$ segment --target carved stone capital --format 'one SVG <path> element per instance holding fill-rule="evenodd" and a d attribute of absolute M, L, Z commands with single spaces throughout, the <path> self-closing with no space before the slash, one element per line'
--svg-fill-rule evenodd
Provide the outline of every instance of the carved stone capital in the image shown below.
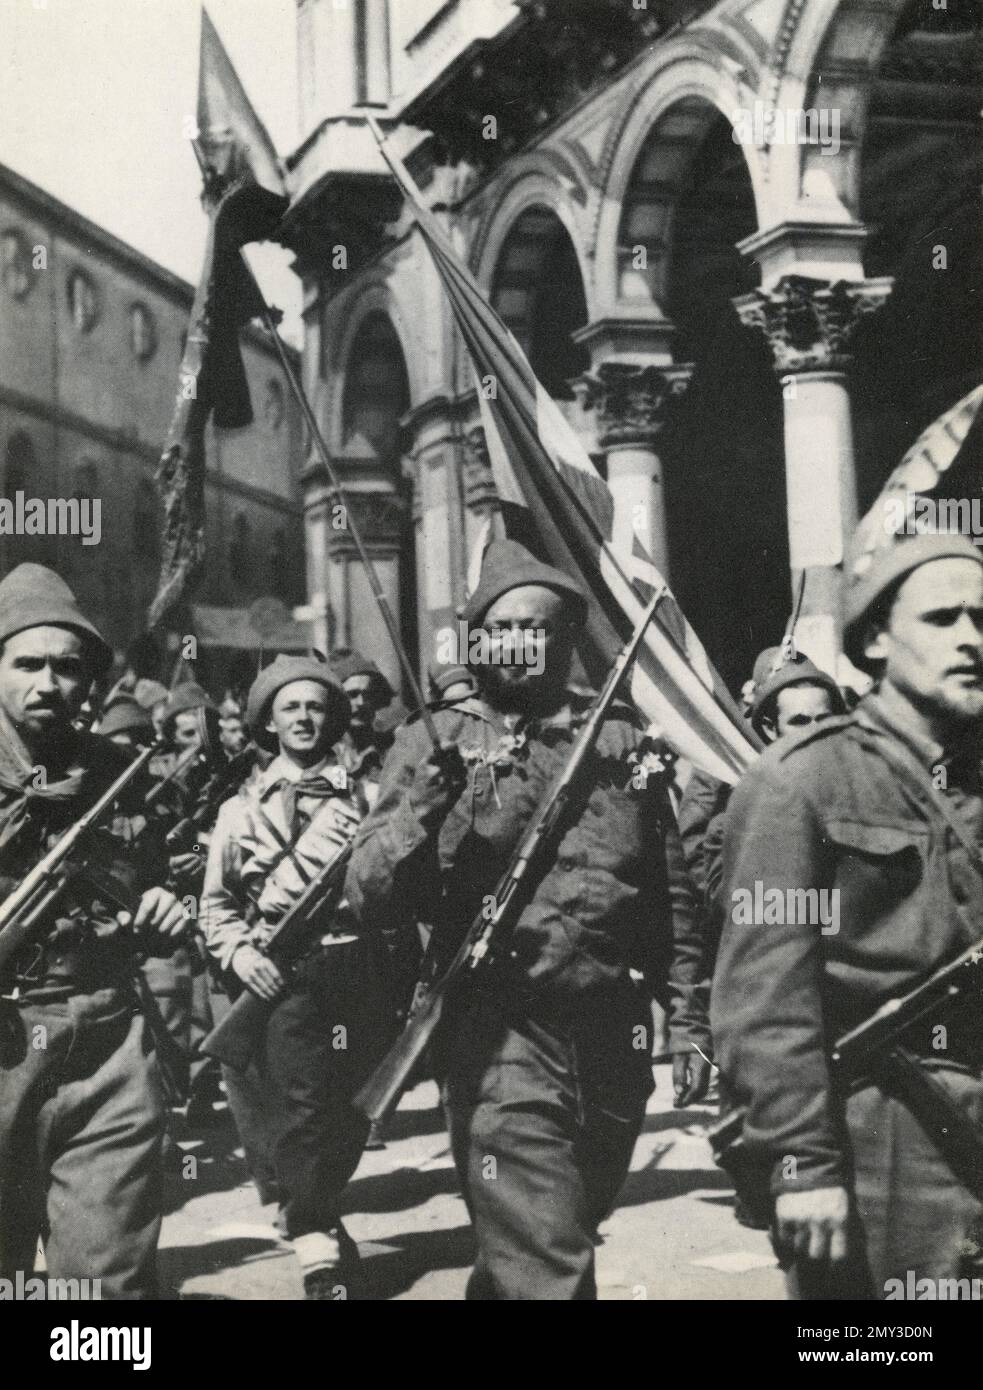
<path fill-rule="evenodd" d="M 837 283 L 789 274 L 768 290 L 758 290 L 735 298 L 733 302 L 742 323 L 764 333 L 772 349 L 776 373 L 781 375 L 824 370 L 845 371 L 850 363 L 849 340 L 861 317 L 880 308 L 893 288 L 892 278 L 884 277 L 855 282 L 841 281 Z"/>
<path fill-rule="evenodd" d="M 589 389 L 588 402 L 596 408 L 598 439 L 601 447 L 624 446 L 651 447 L 668 420 L 672 405 L 685 391 L 692 376 L 693 364 L 679 364 L 668 366 L 642 365 L 620 362 L 602 363 L 595 373 L 585 377 Z"/>
<path fill-rule="evenodd" d="M 483 512 L 499 509 L 499 501 L 490 464 L 487 443 L 483 428 L 479 425 L 468 431 L 464 437 L 466 449 L 463 466 L 464 501 L 469 510 Z"/>
<path fill-rule="evenodd" d="M 336 493 L 329 494 L 328 519 L 328 549 L 332 556 L 355 549 L 348 520 L 353 521 L 365 546 L 374 553 L 391 553 L 398 550 L 403 532 L 407 508 L 405 500 L 393 492 L 347 490 L 340 499 Z"/>

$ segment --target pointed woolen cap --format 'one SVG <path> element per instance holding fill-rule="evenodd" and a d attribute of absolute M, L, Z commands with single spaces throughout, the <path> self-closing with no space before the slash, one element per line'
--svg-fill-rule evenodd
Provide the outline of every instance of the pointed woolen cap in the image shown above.
<path fill-rule="evenodd" d="M 485 552 L 478 585 L 461 612 L 462 619 L 470 625 L 479 626 L 493 603 L 510 590 L 527 585 L 538 585 L 553 589 L 564 597 L 575 612 L 577 624 L 583 625 L 587 614 L 587 599 L 582 589 L 560 570 L 539 561 L 522 545 L 511 539 L 494 539 Z"/>
<path fill-rule="evenodd" d="M 113 659 L 113 652 L 96 628 L 82 612 L 72 591 L 57 573 L 45 566 L 34 563 L 22 563 L 14 568 L 0 583 L 0 644 L 21 631 L 40 626 L 65 627 L 78 633 L 87 640 L 93 654 L 97 675 L 103 675 Z"/>

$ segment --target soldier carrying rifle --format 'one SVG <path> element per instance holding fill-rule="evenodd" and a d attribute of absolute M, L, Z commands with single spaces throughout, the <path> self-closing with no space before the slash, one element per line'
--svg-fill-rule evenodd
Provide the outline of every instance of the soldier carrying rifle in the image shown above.
<path fill-rule="evenodd" d="M 773 1232 L 796 1298 L 884 1298 L 888 1279 L 959 1277 L 961 1263 L 979 1259 L 983 1156 L 983 1039 L 977 1010 L 932 1008 L 902 1032 L 904 1053 L 852 1074 L 849 1088 L 835 1075 L 836 1043 L 889 1002 L 910 994 L 980 938 L 983 918 L 983 556 L 964 536 L 935 534 L 899 541 L 864 568 L 865 553 L 851 564 L 846 602 L 845 650 L 877 683 L 855 710 L 774 744 L 747 774 L 731 800 L 725 836 L 722 900 L 728 907 L 713 988 L 711 1019 L 723 1086 L 731 1102 L 746 1108 L 743 1131 L 744 1162 L 760 1172 L 771 1197 Z M 776 890 L 806 903 L 808 890 L 837 894 L 837 920 L 750 921 L 738 905 Z M 937 1116 L 924 1094 L 935 1092 Z"/>
<path fill-rule="evenodd" d="M 477 1235 L 478 1255 L 468 1288 L 469 1299 L 567 1300 L 595 1298 L 594 1242 L 626 1176 L 652 1087 L 650 994 L 671 979 L 678 1002 L 698 987 L 702 954 L 675 825 L 659 779 L 638 776 L 645 739 L 629 707 L 611 706 L 544 864 L 536 867 L 501 957 L 466 981 L 447 998 L 434 1042 L 455 1162 Z M 591 694 L 570 685 L 572 655 L 587 611 L 584 595 L 563 573 L 538 562 L 516 542 L 497 540 L 487 550 L 481 580 L 462 615 L 470 626 L 487 631 L 489 642 L 542 657 L 522 666 L 499 660 L 475 670 L 480 694 L 432 711 L 444 748 L 434 755 L 423 722 L 412 719 L 397 732 L 373 811 L 358 832 L 346 887 L 357 915 L 382 930 L 412 915 L 434 926 L 429 953 L 434 976 L 442 972 L 492 893 L 559 773 L 592 706 Z M 686 1099 L 697 1099 L 708 1081 L 706 1062 L 689 1050 Z M 675 1046 L 686 1052 L 692 1041 L 677 1031 Z"/>
<path fill-rule="evenodd" d="M 271 1006 L 261 1049 L 241 1074 L 231 1076 L 230 1098 L 241 1131 L 259 1127 L 271 1153 L 284 1229 L 300 1260 L 307 1298 L 318 1300 L 352 1298 L 357 1250 L 341 1224 L 338 1207 L 341 1192 L 358 1164 L 369 1126 L 349 1101 L 387 1045 L 393 1016 L 385 984 L 383 944 L 375 937 L 353 931 L 337 896 L 324 904 L 322 924 L 287 978 L 265 948 L 278 926 L 319 873 L 342 852 L 366 808 L 362 788 L 337 762 L 333 748 L 351 718 L 348 700 L 328 664 L 309 658 L 280 657 L 261 673 L 248 694 L 247 723 L 260 746 L 279 749 L 269 767 L 221 808 L 210 846 L 200 920 L 208 949 L 234 982 Z"/>
<path fill-rule="evenodd" d="M 52 1277 L 100 1280 L 104 1298 L 154 1298 L 157 1292 L 155 1256 L 161 1221 L 163 1108 L 156 1061 L 134 987 L 133 936 L 111 907 L 77 881 L 36 935 L 14 952 L 0 974 L 0 1272 L 9 1278 L 33 1268 L 39 1233 L 43 1236 L 47 1271 Z M 44 566 L 23 563 L 0 583 L 0 892 L 7 900 L 51 847 L 115 782 L 128 762 L 107 739 L 77 731 L 72 725 L 93 683 L 109 667 L 111 652 L 60 577 Z M 152 886 L 167 859 L 135 814 L 117 814 L 99 834 L 99 868 L 115 875 L 134 896 L 133 929 L 170 939 L 186 927 L 182 907 L 168 890 Z"/>

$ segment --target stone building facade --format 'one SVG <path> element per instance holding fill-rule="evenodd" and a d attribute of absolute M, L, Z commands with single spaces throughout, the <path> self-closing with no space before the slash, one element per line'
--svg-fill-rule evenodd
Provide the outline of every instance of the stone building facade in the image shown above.
<path fill-rule="evenodd" d="M 420 662 L 464 595 L 468 551 L 495 502 L 468 363 L 434 269 L 379 157 L 361 111 L 374 110 L 458 248 L 609 480 L 619 518 L 634 517 L 722 673 L 737 687 L 759 648 L 779 638 L 804 572 L 800 645 L 830 669 L 838 662 L 843 544 L 916 433 L 980 380 L 980 0 L 388 0 L 298 0 L 301 142 L 288 160 L 293 194 L 286 234 L 305 285 L 305 379 L 325 436 Z M 326 637 L 367 647 L 395 679 L 396 667 L 344 528 L 335 528 L 329 483 L 313 454 L 303 472 L 309 588 L 320 597 Z"/>
<path fill-rule="evenodd" d="M 0 570 L 29 558 L 57 566 L 118 651 L 143 629 L 159 573 L 160 516 L 152 479 L 170 421 L 193 294 L 192 287 L 11 171 L 0 167 L 0 461 L 4 496 L 100 499 L 101 540 L 92 546 L 73 536 L 0 536 Z M 207 571 L 193 598 L 217 608 L 244 609 L 260 598 L 276 597 L 288 608 L 305 598 L 299 466 L 303 451 L 299 415 L 271 345 L 251 329 L 242 338 L 256 421 L 238 431 L 210 430 L 207 446 Z"/>

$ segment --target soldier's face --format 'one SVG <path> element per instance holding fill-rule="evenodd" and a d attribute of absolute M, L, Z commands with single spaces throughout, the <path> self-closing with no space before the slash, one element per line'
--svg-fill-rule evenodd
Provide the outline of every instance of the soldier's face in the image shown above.
<path fill-rule="evenodd" d="M 962 726 L 983 719 L 983 568 L 969 559 L 949 558 L 927 563 L 913 572 L 900 586 L 884 628 L 869 640 L 864 650 L 869 658 L 884 661 L 883 682 L 894 687 L 927 717 Z"/>
<path fill-rule="evenodd" d="M 197 711 L 183 711 L 175 716 L 174 720 L 172 738 L 175 747 L 181 752 L 201 746 L 202 738 L 201 725 Z"/>
<path fill-rule="evenodd" d="M 492 604 L 485 615 L 482 627 L 489 637 L 487 662 L 476 667 L 478 682 L 492 703 L 505 710 L 524 710 L 539 703 L 545 696 L 563 688 L 569 675 L 573 645 L 573 632 L 566 603 L 556 591 L 540 585 L 524 585 L 508 591 Z"/>
<path fill-rule="evenodd" d="M 372 675 L 364 674 L 351 677 L 343 683 L 343 687 L 351 706 L 351 725 L 361 728 L 365 728 L 371 725 L 379 707 Z"/>
<path fill-rule="evenodd" d="M 25 738 L 37 739 L 67 726 L 80 712 L 92 681 L 92 671 L 83 639 L 70 629 L 53 626 L 39 626 L 16 634 L 5 641 L 0 659 L 0 707 Z"/>
<path fill-rule="evenodd" d="M 831 693 L 825 687 L 805 684 L 787 687 L 778 693 L 776 704 L 777 722 L 776 737 L 805 728 L 830 717 L 834 713 Z"/>
<path fill-rule="evenodd" d="M 274 698 L 267 730 L 276 735 L 282 751 L 302 763 L 313 763 L 326 753 L 330 745 L 328 723 L 328 694 L 319 682 L 303 680 L 293 682 L 279 690 Z"/>

